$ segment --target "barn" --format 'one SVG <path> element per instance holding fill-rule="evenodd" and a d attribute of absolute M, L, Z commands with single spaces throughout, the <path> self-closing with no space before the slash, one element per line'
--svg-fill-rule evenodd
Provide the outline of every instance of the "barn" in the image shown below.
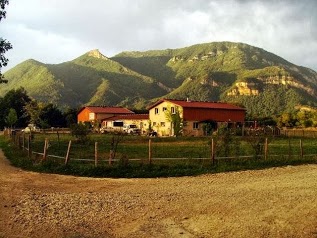
<path fill-rule="evenodd" d="M 122 107 L 115 107 L 91 106 L 88 106 L 81 108 L 77 115 L 77 119 L 78 123 L 90 122 L 92 123 L 97 121 L 100 122 L 104 119 L 109 118 L 114 116 L 130 114 L 134 114 L 134 112 Z"/>
<path fill-rule="evenodd" d="M 161 136 L 171 136 L 175 135 L 175 129 L 172 122 L 178 115 L 182 122 L 182 134 L 192 136 L 201 136 L 206 135 L 206 133 L 217 129 L 220 125 L 224 124 L 227 126 L 238 126 L 242 125 L 245 119 L 245 109 L 232 104 L 219 102 L 194 101 L 186 100 L 182 100 L 162 99 L 149 107 L 149 118 L 152 124 L 152 128 Z"/>

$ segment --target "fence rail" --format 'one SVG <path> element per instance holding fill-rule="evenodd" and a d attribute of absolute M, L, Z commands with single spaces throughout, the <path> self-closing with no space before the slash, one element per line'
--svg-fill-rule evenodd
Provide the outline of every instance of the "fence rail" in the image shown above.
<path fill-rule="evenodd" d="M 250 146 L 251 142 L 248 143 L 244 141 L 244 137 L 239 138 L 239 143 L 245 143 L 238 151 L 234 151 L 226 155 L 226 151 L 220 152 L 223 148 L 219 146 L 219 142 L 210 137 L 199 143 L 188 143 L 185 141 L 180 142 L 175 139 L 174 141 L 156 141 L 151 138 L 147 140 L 143 138 L 142 142 L 135 141 L 119 146 L 117 151 L 114 151 L 110 144 L 103 144 L 97 141 L 89 147 L 81 148 L 83 147 L 73 144 L 71 140 L 62 142 L 50 141 L 44 134 L 42 145 L 38 142 L 36 147 L 34 140 L 30 134 L 18 133 L 3 133 L 10 137 L 17 147 L 26 152 L 31 159 L 34 155 L 44 161 L 49 158 L 62 160 L 66 164 L 73 161 L 93 163 L 97 166 L 101 164 L 111 164 L 125 159 L 129 161 L 146 161 L 149 163 L 155 163 L 155 161 L 209 161 L 213 164 L 218 161 L 241 159 L 250 159 L 255 158 L 267 160 L 278 157 L 283 158 L 288 158 L 295 157 L 302 158 L 313 157 L 317 158 L 317 141 L 303 142 L 304 139 L 296 139 L 290 140 L 290 133 L 286 133 L 289 137 L 278 143 L 270 142 L 267 138 L 262 142 L 257 144 L 257 148 Z M 59 154 L 48 153 L 50 149 L 60 147 Z M 167 149 L 174 144 L 173 151 Z M 125 153 L 130 153 L 129 159 Z M 121 159 L 117 158 L 120 153 Z M 133 155 L 134 152 L 139 154 Z M 117 157 L 114 156 L 117 152 Z M 224 147 L 227 145 L 220 145 Z"/>
<path fill-rule="evenodd" d="M 281 136 L 290 137 L 302 137 L 313 138 L 317 138 L 317 130 L 313 130 L 297 129 L 282 129 L 280 130 L 280 134 Z"/>

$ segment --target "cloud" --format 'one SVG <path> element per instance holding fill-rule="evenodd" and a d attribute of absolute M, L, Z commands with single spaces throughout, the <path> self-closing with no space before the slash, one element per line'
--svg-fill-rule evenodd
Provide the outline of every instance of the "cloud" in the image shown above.
<path fill-rule="evenodd" d="M 81 42 L 76 39 L 69 38 L 49 32 L 40 31 L 28 28 L 23 25 L 15 25 L 13 30 L 19 33 L 11 36 L 10 41 L 14 48 L 5 55 L 9 58 L 9 66 L 14 66 L 11 62 L 15 62 L 19 63 L 30 58 L 38 60 L 44 63 L 59 63 L 64 61 L 73 59 L 75 57 L 79 56 L 78 52 L 83 51 L 81 50 L 87 51 L 92 48 L 81 44 Z M 4 32 L 11 31 L 11 27 L 6 27 Z M 23 37 L 21 40 L 21 35 Z M 56 50 L 57 47 L 58 53 Z"/>
<path fill-rule="evenodd" d="M 59 0 L 46 1 L 36 0 L 16 0 L 9 3 L 7 19 L 3 20 L 5 37 L 13 43 L 14 50 L 9 55 L 14 64 L 18 58 L 35 58 L 42 61 L 54 63 L 72 59 L 84 53 L 89 49 L 98 48 L 107 56 L 111 56 L 122 51 L 177 48 L 205 42 L 220 41 L 227 41 L 242 42 L 259 47 L 276 54 L 296 64 L 303 65 L 317 70 L 317 2 L 306 0 L 299 1 L 291 0 L 244 1 L 240 0 L 173 0 L 133 0 L 101 0 L 87 1 L 69 0 L 65 1 Z"/>

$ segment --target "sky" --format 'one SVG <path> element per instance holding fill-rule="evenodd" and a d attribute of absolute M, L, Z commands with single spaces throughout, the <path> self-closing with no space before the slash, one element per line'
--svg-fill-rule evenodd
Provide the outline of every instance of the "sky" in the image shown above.
<path fill-rule="evenodd" d="M 142 51 L 158 49 L 174 49 L 202 43 L 222 41 L 241 42 L 264 49 L 277 55 L 297 65 L 308 67 L 317 71 L 317 0 L 153 0 L 13 0 L 9 0 L 10 4 L 6 7 L 7 17 L 0 22 L 0 37 L 9 40 L 14 47 L 4 55 L 9 59 L 8 66 L 2 69 L 3 72 L 30 58 L 46 63 L 60 63 L 74 59 L 92 49 L 99 49 L 106 57 L 111 57 L 123 51 Z"/>

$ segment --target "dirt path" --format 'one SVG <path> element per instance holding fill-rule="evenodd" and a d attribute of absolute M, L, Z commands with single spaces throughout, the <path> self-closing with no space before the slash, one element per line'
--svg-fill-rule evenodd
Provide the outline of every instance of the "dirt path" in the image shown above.
<path fill-rule="evenodd" d="M 0 237 L 136 237 L 182 237 L 186 238 L 191 237 L 317 237 L 317 165 L 278 168 L 258 171 L 249 171 L 190 177 L 154 179 L 99 179 L 85 178 L 28 172 L 12 167 L 0 151 Z"/>

